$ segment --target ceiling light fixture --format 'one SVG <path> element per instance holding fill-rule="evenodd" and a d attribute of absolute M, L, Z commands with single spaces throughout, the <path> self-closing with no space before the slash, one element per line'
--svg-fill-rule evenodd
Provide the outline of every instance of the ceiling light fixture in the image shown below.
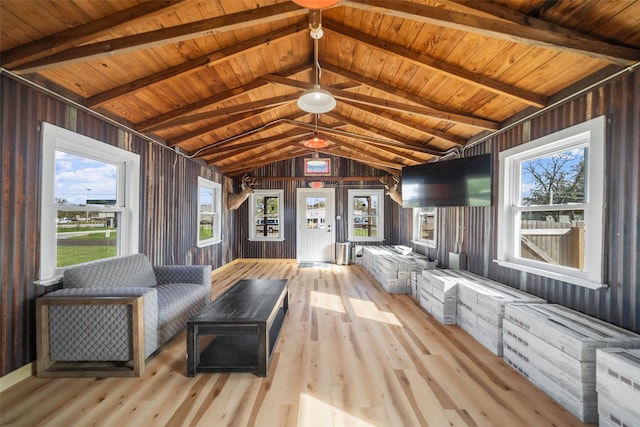
<path fill-rule="evenodd" d="M 318 134 L 318 114 L 315 114 L 315 130 L 313 136 L 303 141 L 302 143 L 305 147 L 313 149 L 326 148 L 329 144 L 329 142 Z"/>
<path fill-rule="evenodd" d="M 323 35 L 319 18 L 317 19 L 312 19 L 312 24 L 310 24 L 310 33 L 314 43 L 315 84 L 312 89 L 306 91 L 298 98 L 297 103 L 298 107 L 303 111 L 315 114 L 325 113 L 334 109 L 336 105 L 336 101 L 329 92 L 320 88 L 319 81 L 321 70 L 318 59 L 318 39 Z M 317 15 L 321 12 L 317 10 Z"/>
<path fill-rule="evenodd" d="M 302 7 L 313 9 L 321 9 L 325 8 L 330 7 L 338 3 L 341 0 L 292 0 L 297 4 Z"/>

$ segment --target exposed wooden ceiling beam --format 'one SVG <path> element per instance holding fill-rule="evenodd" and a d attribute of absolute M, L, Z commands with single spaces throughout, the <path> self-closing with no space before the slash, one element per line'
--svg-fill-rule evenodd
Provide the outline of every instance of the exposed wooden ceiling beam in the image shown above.
<path fill-rule="evenodd" d="M 328 63 L 323 63 L 322 69 L 347 78 L 391 95 L 400 97 L 420 106 L 431 108 L 435 111 L 444 116 L 457 117 L 460 119 L 459 123 L 464 123 L 468 120 L 485 120 L 482 118 L 456 111 L 442 105 L 416 95 L 400 88 L 383 83 L 378 80 L 370 78 L 365 76 Z"/>
<path fill-rule="evenodd" d="M 98 38 L 124 25 L 130 25 L 140 18 L 148 18 L 157 13 L 180 5 L 184 0 L 171 1 L 167 0 L 146 2 L 118 12 L 100 19 L 95 20 L 43 38 L 1 53 L 3 67 L 10 69 L 30 61 L 47 56 Z"/>
<path fill-rule="evenodd" d="M 398 135 L 384 130 L 375 126 L 347 117 L 333 111 L 323 114 L 330 118 L 344 122 L 359 129 L 370 132 L 385 138 L 389 139 L 389 142 L 383 141 L 367 141 L 372 143 L 374 142 L 380 145 L 401 148 L 431 154 L 435 153 L 440 154 L 438 150 L 416 141 L 398 141 Z"/>
<path fill-rule="evenodd" d="M 343 130 L 318 125 L 317 129 L 321 132 L 329 134 L 337 135 L 362 141 L 373 142 L 403 148 L 411 149 L 428 154 L 435 154 L 439 155 L 443 153 L 425 147 L 421 144 L 408 141 L 398 142 L 396 139 L 390 140 L 383 138 L 366 135 L 355 135 L 351 132 L 341 131 Z M 312 130 L 316 130 L 316 125 L 298 122 L 296 126 Z"/>
<path fill-rule="evenodd" d="M 509 97 L 523 103 L 540 108 L 544 107 L 547 101 L 545 97 L 478 74 L 474 72 L 418 52 L 413 51 L 402 46 L 381 40 L 375 37 L 344 26 L 326 19 L 323 24 L 323 28 L 343 36 L 348 37 L 394 56 L 399 56 L 420 66 L 427 67 L 437 72 L 442 73 L 476 87 Z"/>
<path fill-rule="evenodd" d="M 335 98 L 350 100 L 362 104 L 404 112 L 457 123 L 464 121 L 466 125 L 477 127 L 490 130 L 498 130 L 499 124 L 489 120 L 449 113 L 440 112 L 430 108 L 403 103 L 354 93 L 338 89 L 331 89 L 330 92 Z M 302 89 L 308 89 L 314 86 L 310 83 L 302 82 L 296 80 L 269 74 L 260 78 L 271 82 Z"/>
<path fill-rule="evenodd" d="M 395 164 L 389 161 L 381 161 L 373 157 L 368 155 L 360 149 L 352 149 L 346 145 L 345 148 L 338 147 L 327 151 L 320 149 L 319 152 L 324 152 L 327 154 L 334 155 L 348 159 L 359 161 L 369 166 L 372 166 L 390 173 L 396 174 L 402 169 L 402 165 Z"/>
<path fill-rule="evenodd" d="M 260 156 L 254 156 L 251 160 L 243 159 L 227 164 L 221 165 L 220 169 L 223 174 L 234 174 L 243 171 L 250 171 L 278 161 L 285 160 L 303 155 L 306 153 L 306 149 L 297 147 L 295 144 L 289 141 L 285 141 L 274 146 L 267 152 Z"/>
<path fill-rule="evenodd" d="M 265 112 L 271 111 L 275 108 L 262 108 L 262 109 L 230 115 L 221 120 L 211 124 L 180 135 L 180 136 L 170 139 L 166 142 L 168 146 L 172 147 L 211 132 L 229 125 L 243 122 L 245 120 L 254 118 Z"/>
<path fill-rule="evenodd" d="M 210 54 L 197 58 L 191 60 L 166 69 L 162 71 L 136 80 L 93 96 L 87 99 L 86 105 L 92 107 L 101 104 L 142 89 L 145 89 L 155 84 L 190 73 L 195 72 L 209 66 L 213 66 L 223 61 L 227 61 L 237 56 L 252 52 L 265 46 L 277 40 L 297 33 L 308 28 L 302 24 L 295 24 L 276 31 L 247 40 L 219 50 Z"/>
<path fill-rule="evenodd" d="M 287 141 L 293 138 L 301 139 L 310 135 L 314 132 L 302 129 L 295 129 L 280 134 L 264 138 L 244 142 L 231 145 L 224 145 L 210 149 L 216 151 L 212 152 L 204 152 L 195 157 L 203 157 L 207 162 L 219 160 L 219 159 L 241 153 L 247 150 L 266 145 L 274 142 Z"/>
<path fill-rule="evenodd" d="M 391 161 L 402 163 L 407 162 L 413 164 L 421 164 L 426 162 L 426 160 L 415 156 L 406 152 L 410 148 L 404 148 L 404 151 L 398 149 L 386 144 L 368 142 L 366 143 L 377 151 L 386 153 L 396 157 Z M 334 140 L 339 143 L 340 146 L 347 145 L 354 150 L 358 150 L 371 156 L 378 157 L 373 153 L 371 151 L 363 150 L 358 146 L 342 138 L 331 137 L 330 141 Z M 381 160 L 389 161 L 387 158 L 380 156 Z"/>
<path fill-rule="evenodd" d="M 416 128 L 416 123 L 412 121 L 404 119 L 384 109 L 370 106 L 365 109 L 362 108 L 362 105 L 355 102 L 348 101 L 344 101 L 352 107 L 357 108 L 367 114 L 374 114 L 381 118 L 392 122 L 396 125 L 402 126 L 421 133 L 444 140 L 452 144 L 459 146 L 465 145 L 467 141 L 466 139 L 450 133 L 444 132 L 434 129 L 427 129 L 423 127 Z"/>
<path fill-rule="evenodd" d="M 144 129 L 146 131 L 155 131 L 162 129 L 170 128 L 230 114 L 239 113 L 277 106 L 295 101 L 299 96 L 298 92 L 290 94 L 277 96 L 270 98 L 258 100 L 202 112 L 192 115 L 179 117 Z"/>
<path fill-rule="evenodd" d="M 264 86 L 269 83 L 257 79 L 247 84 L 224 92 L 223 92 L 173 110 L 139 123 L 136 126 L 138 131 L 146 131 L 150 129 L 160 129 L 164 123 L 178 118 L 201 109 L 205 108 L 222 101 L 229 100 L 246 93 Z M 283 76 L 295 74 L 311 68 L 309 64 L 302 65 L 296 65 L 283 70 L 277 74 Z"/>
<path fill-rule="evenodd" d="M 23 74 L 37 72 L 65 65 L 93 60 L 124 53 L 151 48 L 171 43 L 175 43 L 217 33 L 239 29 L 252 25 L 262 24 L 305 15 L 309 12 L 292 2 L 285 2 L 277 4 L 181 25 L 94 43 L 71 48 L 55 54 L 15 67 L 13 71 Z"/>
<path fill-rule="evenodd" d="M 554 24 L 509 10 L 503 6 L 475 0 L 453 0 L 453 3 L 458 3 L 495 16 L 502 19 L 491 18 L 475 15 L 403 1 L 379 0 L 343 0 L 343 5 L 403 18 L 425 23 L 483 35 L 495 38 L 509 40 L 534 46 L 552 49 L 598 59 L 621 65 L 630 65 L 640 60 L 640 50 L 633 48 L 611 44 L 577 32 L 568 30 Z"/>
<path fill-rule="evenodd" d="M 182 116 L 222 101 L 234 98 L 247 93 L 247 92 L 264 86 L 262 82 L 256 80 L 245 85 L 205 98 L 193 103 L 175 109 L 151 118 L 135 125 L 136 130 L 143 132 L 153 129 L 160 129 L 159 125 L 178 117 Z"/>
<path fill-rule="evenodd" d="M 251 136 L 268 127 L 276 127 L 282 125 L 286 125 L 290 126 L 289 129 L 293 126 L 297 126 L 295 120 L 307 114 L 301 111 L 298 111 L 294 113 L 274 121 L 255 128 L 246 130 L 237 135 L 233 135 L 209 144 L 191 153 L 192 156 L 205 156 L 212 151 L 228 143 L 238 141 Z"/>
<path fill-rule="evenodd" d="M 390 167 L 395 164 L 400 163 L 395 159 L 391 160 L 377 153 L 382 152 L 387 153 L 393 155 L 393 154 L 385 149 L 381 149 L 374 147 L 376 151 L 363 150 L 362 147 L 341 139 L 335 143 L 337 149 L 352 150 L 361 153 L 361 154 L 370 158 L 380 164 L 386 164 Z M 418 164 L 422 163 L 422 161 L 409 161 L 413 164 Z M 401 167 L 403 166 L 399 165 Z"/>

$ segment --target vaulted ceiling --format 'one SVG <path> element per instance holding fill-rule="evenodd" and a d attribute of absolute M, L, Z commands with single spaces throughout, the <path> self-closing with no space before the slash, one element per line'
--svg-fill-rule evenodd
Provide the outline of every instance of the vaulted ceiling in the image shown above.
<path fill-rule="evenodd" d="M 336 6 L 311 12 L 290 0 L 195 0 L 173 1 L 1 0 L 0 5 L 0 61 L 3 71 L 51 90 L 182 153 L 215 166 L 231 177 L 286 159 L 315 153 L 301 143 L 316 130 L 331 143 L 318 151 L 359 161 L 390 173 L 399 174 L 403 166 L 416 165 L 461 148 L 471 140 L 501 128 L 513 118 L 545 108 L 562 93 L 580 88 L 599 74 L 614 73 L 640 61 L 640 2 L 631 0 L 595 1 L 502 0 L 498 1 L 452 0 L 341 0 Z M 337 98 L 336 108 L 318 116 L 301 111 L 296 102 L 302 92 L 312 87 L 317 75 L 321 86 Z M 310 24 L 322 26 L 324 35 L 318 41 L 318 73 L 315 68 L 314 43 L 309 31 Z"/>

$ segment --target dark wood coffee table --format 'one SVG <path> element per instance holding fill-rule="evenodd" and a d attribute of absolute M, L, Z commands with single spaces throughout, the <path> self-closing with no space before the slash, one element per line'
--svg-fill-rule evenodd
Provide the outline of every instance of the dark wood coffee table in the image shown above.
<path fill-rule="evenodd" d="M 284 279 L 270 280 L 260 279 L 240 280 L 218 298 L 206 306 L 195 316 L 187 322 L 187 376 L 195 376 L 196 372 L 252 372 L 260 376 L 267 376 L 270 359 L 277 342 L 285 318 L 288 312 L 288 280 Z M 212 342 L 201 351 L 201 337 L 212 336 Z"/>

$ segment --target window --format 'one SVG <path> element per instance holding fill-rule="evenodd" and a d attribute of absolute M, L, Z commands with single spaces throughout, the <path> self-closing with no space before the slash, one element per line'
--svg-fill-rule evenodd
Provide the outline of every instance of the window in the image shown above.
<path fill-rule="evenodd" d="M 41 255 L 40 284 L 46 285 L 57 280 L 66 267 L 96 260 L 138 252 L 139 202 L 139 180 L 140 168 L 138 155 L 44 122 L 42 130 L 43 158 L 41 195 L 42 199 L 41 222 Z"/>
<path fill-rule="evenodd" d="M 221 184 L 209 180 L 198 176 L 198 216 L 197 247 L 204 247 L 221 242 Z"/>
<path fill-rule="evenodd" d="M 595 289 L 602 287 L 603 209 L 605 141 L 605 116 L 597 118 L 513 148 L 500 153 L 500 188 L 498 209 L 498 263 L 504 266 Z"/>
<path fill-rule="evenodd" d="M 348 190 L 349 208 L 349 223 L 348 228 L 350 241 L 384 241 L 384 190 Z"/>
<path fill-rule="evenodd" d="M 250 240 L 283 240 L 282 227 L 283 222 L 281 214 L 282 210 L 281 206 L 283 197 L 283 190 L 255 190 L 250 196 L 250 216 L 249 220 L 250 236 Z"/>
<path fill-rule="evenodd" d="M 414 237 L 413 243 L 431 247 L 436 247 L 436 208 L 430 207 L 425 208 L 413 208 L 414 221 L 413 225 Z"/>

